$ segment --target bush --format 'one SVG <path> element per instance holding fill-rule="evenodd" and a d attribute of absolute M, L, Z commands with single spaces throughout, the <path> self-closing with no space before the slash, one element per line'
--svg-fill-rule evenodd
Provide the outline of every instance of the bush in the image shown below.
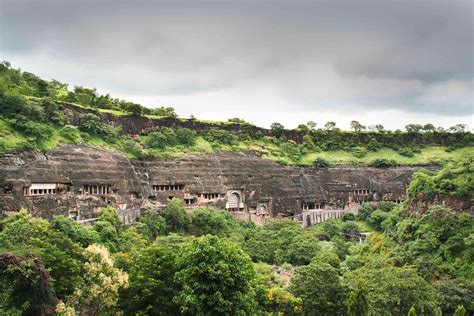
<path fill-rule="evenodd" d="M 375 159 L 370 162 L 369 161 L 369 166 L 374 167 L 384 168 L 397 166 L 398 165 L 396 161 L 392 159 L 391 159 L 377 158 L 379 159 Z"/>
<path fill-rule="evenodd" d="M 359 146 L 352 148 L 351 152 L 352 154 L 353 155 L 358 158 L 361 158 L 367 155 L 367 149 L 363 147 Z"/>
<path fill-rule="evenodd" d="M 203 137 L 208 141 L 211 142 L 215 142 L 223 144 L 232 145 L 237 143 L 238 141 L 238 137 L 230 132 L 225 130 L 219 129 L 211 129 L 205 133 Z"/>
<path fill-rule="evenodd" d="M 372 213 L 367 219 L 367 222 L 375 229 L 379 231 L 381 230 L 381 224 L 388 216 L 390 214 L 381 210 L 378 209 Z"/>
<path fill-rule="evenodd" d="M 362 220 L 366 220 L 372 213 L 374 210 L 374 208 L 368 203 L 364 203 L 359 207 L 358 214 L 358 218 Z"/>
<path fill-rule="evenodd" d="M 175 132 L 178 143 L 182 145 L 190 146 L 194 145 L 196 136 L 196 132 L 190 129 L 186 128 L 177 128 Z"/>
<path fill-rule="evenodd" d="M 313 167 L 318 168 L 325 168 L 329 166 L 330 165 L 328 161 L 325 159 L 321 157 L 317 157 L 313 162 Z"/>
<path fill-rule="evenodd" d="M 350 221 L 354 221 L 356 218 L 356 216 L 352 213 L 344 213 L 342 217 L 342 221 L 345 222 Z"/>
<path fill-rule="evenodd" d="M 15 127 L 21 131 L 24 136 L 28 139 L 30 145 L 34 148 L 39 148 L 40 144 L 51 138 L 54 133 L 53 128 L 45 124 L 35 122 L 31 121 L 24 122 L 16 122 Z"/>
<path fill-rule="evenodd" d="M 65 125 L 59 132 L 60 135 L 68 141 L 75 144 L 80 143 L 81 139 L 81 136 L 79 131 L 77 127 L 75 126 L 69 125 Z"/>

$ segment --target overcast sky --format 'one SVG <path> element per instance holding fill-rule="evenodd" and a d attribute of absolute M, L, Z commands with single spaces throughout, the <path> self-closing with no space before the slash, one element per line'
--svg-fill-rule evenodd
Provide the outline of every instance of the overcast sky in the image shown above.
<path fill-rule="evenodd" d="M 473 1 L 381 1 L 336 1 L 192 1 L 78 1 L 66 0 L 48 1 L 0 0 L 0 58 L 10 61 L 14 67 L 37 74 L 46 79 L 55 79 L 70 84 L 97 88 L 99 92 L 139 103 L 149 107 L 174 106 L 180 116 L 188 117 L 192 114 L 201 119 L 224 120 L 237 116 L 263 127 L 277 120 L 290 129 L 311 119 L 320 126 L 330 119 L 346 129 L 353 118 L 364 124 L 381 123 L 390 129 L 402 128 L 409 123 L 431 123 L 447 127 L 461 122 L 474 127 L 473 40 Z"/>

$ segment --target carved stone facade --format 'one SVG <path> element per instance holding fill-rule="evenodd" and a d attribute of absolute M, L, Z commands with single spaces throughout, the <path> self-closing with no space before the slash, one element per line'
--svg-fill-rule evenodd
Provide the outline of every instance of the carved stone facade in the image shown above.
<path fill-rule="evenodd" d="M 399 201 L 404 200 L 406 188 L 416 167 L 377 168 L 359 167 L 335 167 L 318 169 L 284 166 L 248 153 L 244 156 L 220 153 L 211 155 L 191 156 L 175 159 L 151 159 L 131 160 L 121 156 L 86 146 L 64 145 L 44 154 L 29 151 L 6 154 L 0 161 L 0 218 L 9 212 L 25 208 L 35 215 L 50 219 L 55 215 L 62 214 L 83 221 L 96 217 L 101 206 L 112 205 L 118 209 L 125 222 L 133 222 L 145 203 L 151 203 L 160 208 L 165 206 L 168 200 L 175 197 L 181 198 L 189 211 L 200 206 L 209 206 L 227 210 L 237 218 L 249 220 L 261 225 L 271 218 L 292 217 L 309 211 L 328 210 L 347 210 L 356 207 L 363 202 L 384 200 Z M 311 223 L 318 221 L 310 215 Z"/>

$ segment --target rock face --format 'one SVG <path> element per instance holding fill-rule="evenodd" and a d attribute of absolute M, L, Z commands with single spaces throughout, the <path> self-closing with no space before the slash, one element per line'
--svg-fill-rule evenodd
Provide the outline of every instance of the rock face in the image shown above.
<path fill-rule="evenodd" d="M 205 205 L 228 209 L 235 217 L 261 223 L 272 217 L 292 217 L 307 211 L 323 209 L 345 210 L 353 208 L 365 201 L 389 200 L 397 202 L 404 199 L 406 188 L 416 167 L 377 168 L 359 167 L 336 167 L 317 169 L 285 166 L 249 154 L 241 156 L 227 153 L 218 153 L 206 156 L 189 156 L 177 159 L 147 159 L 135 160 L 86 146 L 65 145 L 44 154 L 29 151 L 6 154 L 0 161 L 0 217 L 11 211 L 26 208 L 35 215 L 50 219 L 55 215 L 62 214 L 82 221 L 96 217 L 100 207 L 110 205 L 118 208 L 125 222 L 132 222 L 146 203 L 150 203 L 162 208 L 170 197 L 182 198 L 187 209 Z"/>

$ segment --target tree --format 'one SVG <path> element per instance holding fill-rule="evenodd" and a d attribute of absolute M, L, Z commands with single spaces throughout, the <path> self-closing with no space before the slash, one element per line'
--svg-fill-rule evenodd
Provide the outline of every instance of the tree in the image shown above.
<path fill-rule="evenodd" d="M 73 241 L 79 243 L 81 246 L 86 247 L 92 244 L 99 242 L 100 237 L 98 233 L 90 227 L 80 225 L 75 221 L 73 219 L 65 217 L 61 215 L 59 216 L 55 216 L 51 222 L 51 228 L 57 231 L 62 233 Z"/>
<path fill-rule="evenodd" d="M 358 122 L 359 121 L 352 120 L 354 121 L 351 121 L 350 125 L 352 129 L 354 129 L 355 132 L 359 132 L 365 129 L 366 129 L 366 127 Z"/>
<path fill-rule="evenodd" d="M 281 124 L 277 122 L 273 122 L 275 123 L 272 123 L 270 128 L 271 132 L 274 137 L 279 138 L 283 135 L 284 131 L 284 126 Z"/>
<path fill-rule="evenodd" d="M 181 288 L 173 301 L 180 306 L 181 312 L 185 314 L 202 315 L 251 314 L 255 311 L 255 293 L 254 289 L 256 278 L 250 258 L 235 244 L 229 241 L 215 236 L 207 235 L 195 239 L 184 245 L 177 257 L 176 262 L 178 271 L 175 275 L 175 279 Z"/>
<path fill-rule="evenodd" d="M 127 102 L 121 107 L 125 110 L 135 116 L 140 116 L 143 114 L 144 110 L 143 106 L 142 106 L 139 104 L 134 103 L 130 102 Z"/>
<path fill-rule="evenodd" d="M 176 232 L 180 231 L 185 232 L 189 230 L 191 224 L 191 220 L 189 216 L 184 209 L 182 199 L 174 198 L 170 200 L 169 199 L 163 213 L 163 217 L 164 217 L 167 225 L 171 231 Z"/>
<path fill-rule="evenodd" d="M 83 276 L 84 282 L 77 285 L 76 289 L 72 297 L 63 304 L 56 307 L 63 310 L 65 306 L 72 308 L 81 314 L 96 315 L 104 311 L 111 312 L 116 308 L 119 296 L 119 290 L 128 286 L 128 274 L 114 267 L 113 262 L 106 248 L 99 245 L 91 245 L 85 249 L 88 258 L 85 264 L 85 272 Z"/>
<path fill-rule="evenodd" d="M 423 130 L 427 132 L 432 132 L 436 131 L 436 129 L 434 125 L 430 123 L 427 124 L 426 123 L 423 127 Z"/>
<path fill-rule="evenodd" d="M 417 273 L 413 268 L 389 266 L 386 262 L 376 262 L 371 267 L 367 266 L 347 273 L 343 276 L 348 287 L 353 289 L 360 288 L 365 288 L 369 309 L 375 314 L 380 315 L 389 313 L 395 315 L 406 315 L 411 307 L 413 306 L 424 314 L 433 314 L 437 307 L 437 296 L 433 287 L 421 277 Z"/>
<path fill-rule="evenodd" d="M 324 126 L 325 130 L 329 131 L 334 130 L 335 126 L 336 128 L 336 123 L 331 121 L 327 121 L 329 122 L 326 122 Z"/>
<path fill-rule="evenodd" d="M 379 133 L 383 133 L 385 130 L 384 126 L 381 124 L 377 124 L 376 126 L 375 124 L 375 128 Z"/>
<path fill-rule="evenodd" d="M 276 258 L 279 263 L 283 263 L 287 262 L 296 265 L 302 265 L 309 264 L 314 256 L 315 256 L 322 250 L 316 239 L 312 236 L 304 234 L 300 234 L 292 238 L 291 242 L 289 243 L 288 247 L 285 247 L 285 251 L 278 253 Z"/>
<path fill-rule="evenodd" d="M 468 127 L 466 124 L 456 124 L 456 125 L 449 128 L 448 131 L 454 133 L 462 133 L 466 132 L 466 131 Z"/>
<path fill-rule="evenodd" d="M 72 294 L 77 283 L 80 283 L 83 272 L 84 253 L 82 248 L 68 238 L 62 233 L 52 229 L 47 221 L 33 217 L 25 211 L 21 211 L 13 214 L 1 222 L 3 228 L 0 232 L 0 251 L 12 252 L 29 257 L 33 256 L 41 258 L 42 263 L 49 271 L 56 296 L 61 299 Z"/>
<path fill-rule="evenodd" d="M 364 287 L 358 286 L 356 288 L 350 291 L 348 302 L 348 316 L 367 316 L 369 309 L 367 298 L 367 293 Z"/>
<path fill-rule="evenodd" d="M 419 124 L 409 124 L 405 126 L 405 127 L 407 131 L 407 132 L 416 133 L 420 132 L 423 128 L 423 126 Z"/>
<path fill-rule="evenodd" d="M 318 124 L 313 121 L 308 121 L 306 125 L 308 126 L 310 130 L 314 130 L 316 127 L 317 125 Z"/>
<path fill-rule="evenodd" d="M 174 280 L 176 269 L 175 261 L 177 254 L 177 250 L 175 246 L 160 243 L 143 249 L 132 267 L 130 274 L 130 282 L 129 287 L 123 290 L 121 294 L 120 304 L 126 314 L 134 315 L 138 314 L 143 315 L 176 315 L 179 311 L 179 307 L 173 302 L 173 298 L 178 292 L 178 287 Z"/>
<path fill-rule="evenodd" d="M 235 226 L 235 222 L 229 212 L 210 209 L 208 208 L 198 208 L 192 212 L 191 216 L 192 228 L 193 233 L 198 236 L 210 234 L 222 237 L 230 235 L 233 226 Z"/>
<path fill-rule="evenodd" d="M 49 273 L 39 257 L 30 256 L 21 256 L 4 252 L 0 254 L 0 314 L 5 315 L 54 315 L 54 309 L 57 299 L 53 294 Z"/>
<path fill-rule="evenodd" d="M 297 268 L 291 282 L 290 291 L 297 297 L 302 299 L 302 309 L 305 314 L 314 315 L 332 315 L 343 314 L 346 309 L 344 304 L 345 298 L 345 291 L 340 281 L 338 270 L 326 263 L 315 261 L 308 265 Z"/>

